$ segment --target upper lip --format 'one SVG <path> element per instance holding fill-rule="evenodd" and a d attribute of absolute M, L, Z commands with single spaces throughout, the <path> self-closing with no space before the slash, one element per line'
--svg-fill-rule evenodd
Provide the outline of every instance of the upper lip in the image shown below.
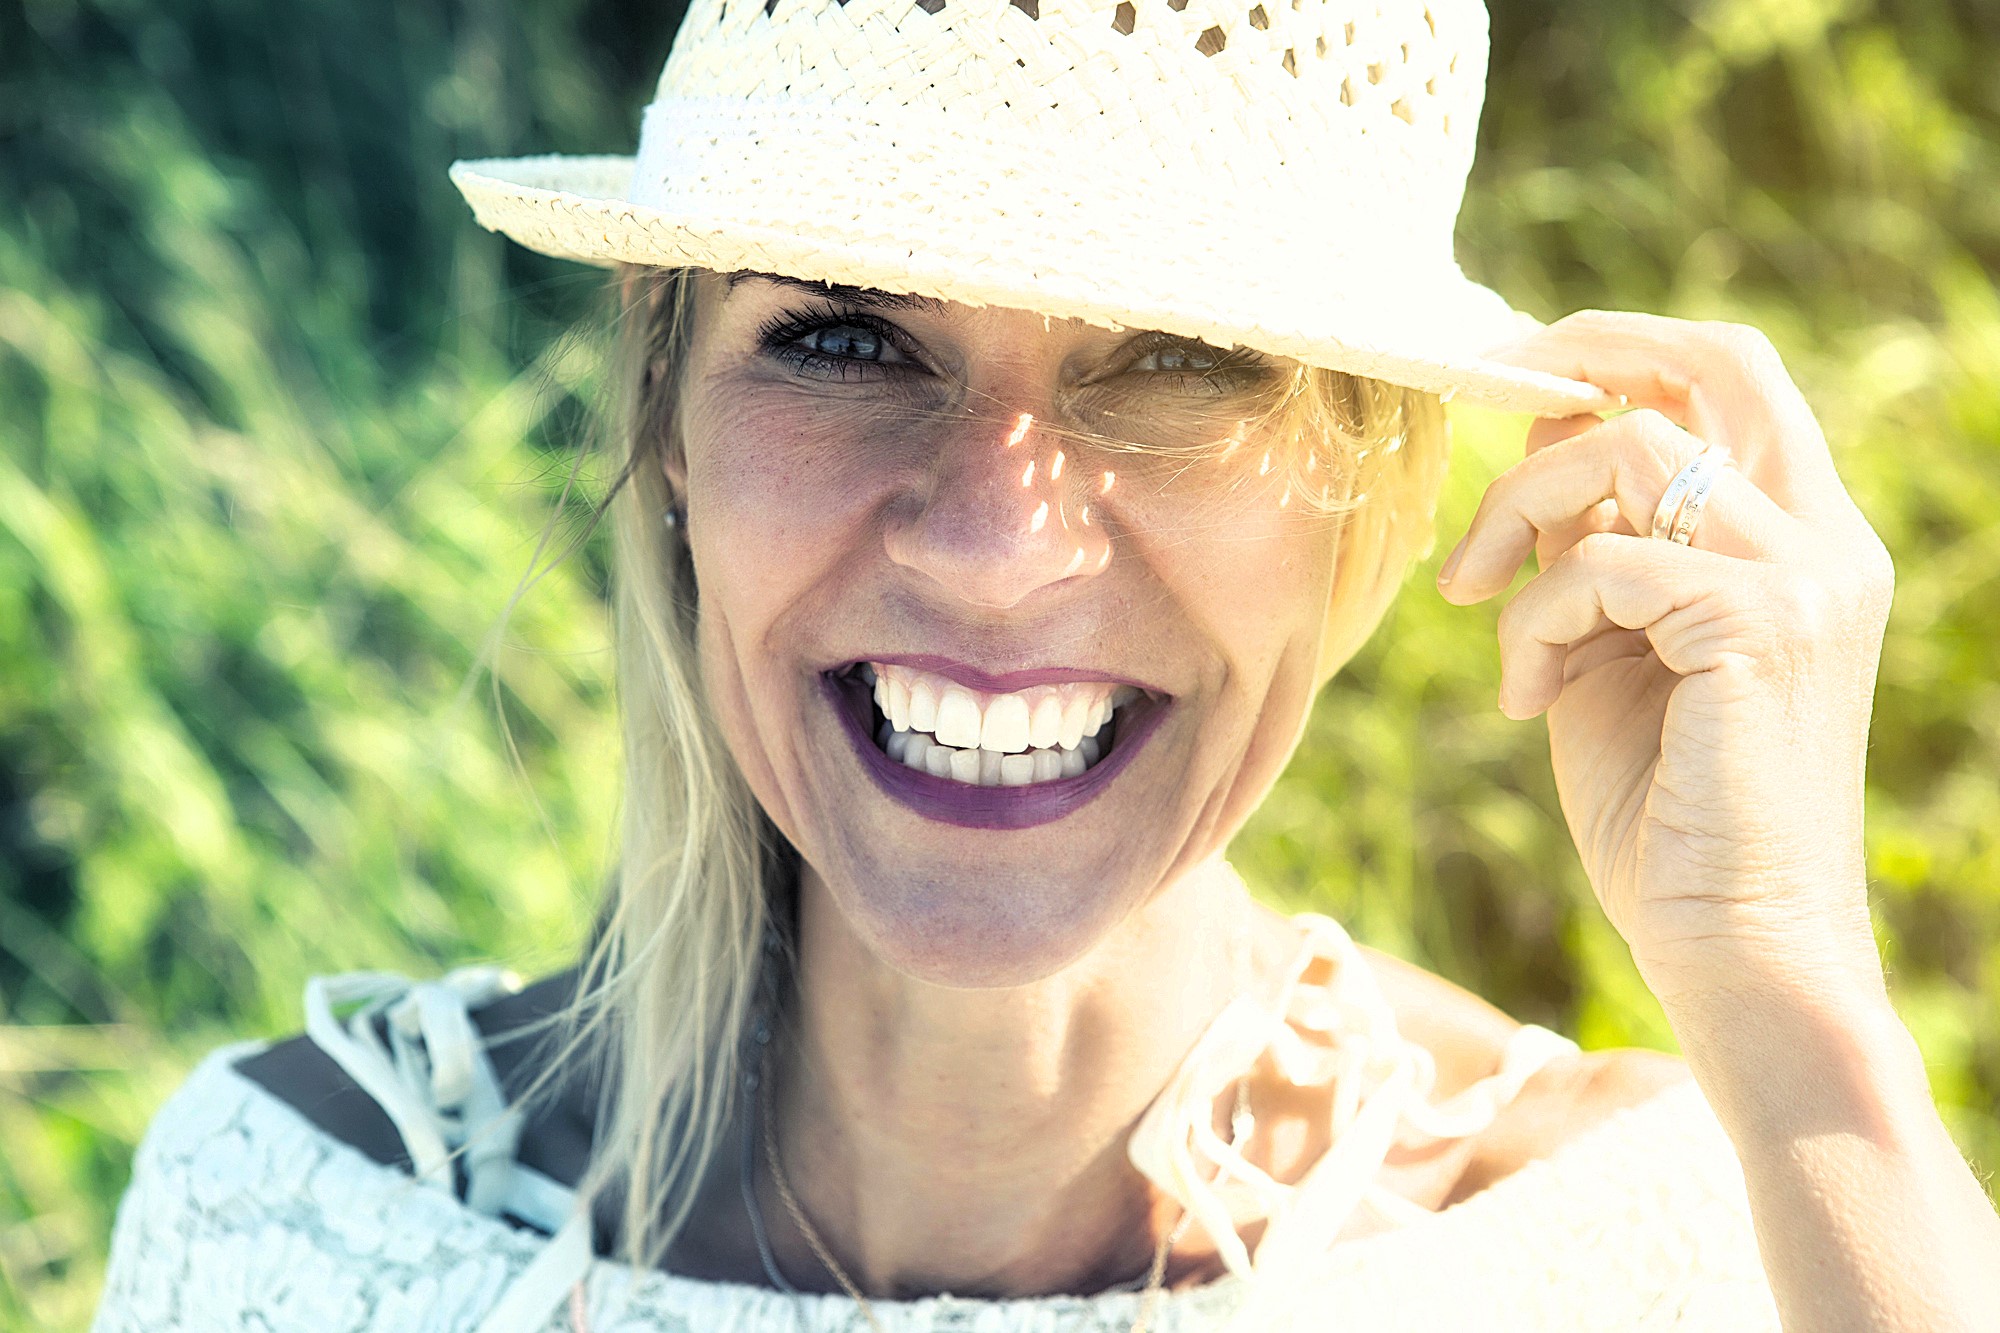
<path fill-rule="evenodd" d="M 881 653 L 845 660 L 831 669 L 837 673 L 851 669 L 863 662 L 898 665 L 940 675 L 972 690 L 989 694 L 1010 693 L 1038 685 L 1072 682 L 1106 682 L 1134 686 L 1156 700 L 1171 697 L 1169 692 L 1150 682 L 1114 669 L 1060 665 L 1037 666 L 997 672 L 943 655 L 927 653 Z"/>

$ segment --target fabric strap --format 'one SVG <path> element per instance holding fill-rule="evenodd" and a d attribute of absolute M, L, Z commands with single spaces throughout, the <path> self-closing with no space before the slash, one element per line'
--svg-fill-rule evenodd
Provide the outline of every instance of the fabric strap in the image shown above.
<path fill-rule="evenodd" d="M 449 1192 L 454 1190 L 453 1156 L 463 1155 L 467 1182 L 465 1206 L 486 1216 L 510 1215 L 552 1236 L 479 1324 L 477 1333 L 527 1333 L 544 1328 L 566 1292 L 583 1278 L 591 1261 L 590 1227 L 573 1190 L 516 1160 L 523 1123 L 519 1108 L 510 1108 L 470 1011 L 519 988 L 512 976 L 492 967 L 457 969 L 436 982 L 417 983 L 392 973 L 357 973 L 311 979 L 305 993 L 306 1035 L 379 1104 L 396 1128 L 420 1183 Z M 377 1021 L 385 1019 L 386 1043 Z"/>

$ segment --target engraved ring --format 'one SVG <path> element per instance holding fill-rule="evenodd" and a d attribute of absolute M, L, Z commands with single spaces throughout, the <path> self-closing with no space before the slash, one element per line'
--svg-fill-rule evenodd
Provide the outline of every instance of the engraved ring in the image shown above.
<path fill-rule="evenodd" d="M 1730 452 L 1722 445 L 1710 444 L 1683 466 L 1668 485 L 1654 516 L 1651 535 L 1685 545 L 1689 544 L 1710 490 L 1722 468 L 1731 464 Z"/>

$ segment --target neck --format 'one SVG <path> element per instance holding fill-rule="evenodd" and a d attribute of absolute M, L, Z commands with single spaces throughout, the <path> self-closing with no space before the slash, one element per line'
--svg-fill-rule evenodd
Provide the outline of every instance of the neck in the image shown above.
<path fill-rule="evenodd" d="M 1289 955 L 1282 920 L 1255 903 L 1219 856 L 1170 884 L 1086 956 L 1048 978 L 1016 988 L 955 989 L 919 982 L 881 965 L 843 925 L 808 872 L 802 888 L 796 1017 L 774 1055 L 775 1121 L 785 1171 L 808 1218 L 852 1280 L 868 1293 L 900 1296 L 937 1291 L 998 1296 L 1090 1291 L 1144 1273 L 1156 1237 L 1174 1222 L 1174 1206 L 1158 1199 L 1124 1154 L 1131 1128 L 1218 1011 Z M 792 1226 L 783 1226 L 779 1249 L 784 1268 L 803 1285 L 831 1288 L 832 1281 Z"/>

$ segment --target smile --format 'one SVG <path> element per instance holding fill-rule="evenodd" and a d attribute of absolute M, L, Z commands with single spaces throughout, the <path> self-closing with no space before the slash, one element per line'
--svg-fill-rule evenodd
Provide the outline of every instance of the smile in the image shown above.
<path fill-rule="evenodd" d="M 1048 670 L 993 678 L 963 665 L 930 658 L 866 659 L 823 674 L 822 681 L 866 769 L 886 794 L 927 817 L 968 827 L 1021 828 L 1060 818 L 1096 796 L 1129 762 L 1166 709 L 1166 697 L 1127 681 L 1088 678 L 1078 671 Z"/>
<path fill-rule="evenodd" d="M 906 766 L 971 786 L 1024 786 L 1079 776 L 1103 757 L 1113 742 L 1116 711 L 1141 697 L 1138 688 L 1106 681 L 1048 684 L 1002 693 L 975 692 L 943 675 L 897 664 L 864 662 L 855 669 L 872 685 L 876 724 L 872 734 L 886 755 Z"/>

